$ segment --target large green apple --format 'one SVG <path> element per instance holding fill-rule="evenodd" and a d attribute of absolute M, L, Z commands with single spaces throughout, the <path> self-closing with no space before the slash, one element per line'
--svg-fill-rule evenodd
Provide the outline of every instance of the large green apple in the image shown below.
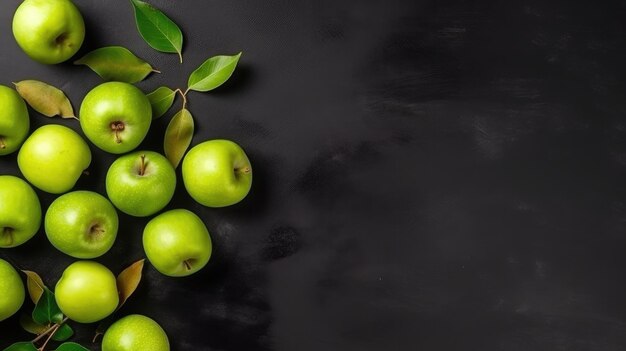
<path fill-rule="evenodd" d="M 61 310 L 66 316 L 75 321 L 81 323 L 92 323 L 103 319 L 110 315 L 117 308 L 119 301 L 116 278 L 109 269 L 98 263 L 91 261 L 78 261 L 67 267 L 55 287 L 55 296 L 57 304 Z"/>
<path fill-rule="evenodd" d="M 110 167 L 106 176 L 106 188 L 108 196 L 116 207 L 126 214 L 139 217 L 149 216 L 163 209 L 170 201 L 175 191 L 176 185 L 176 175 L 174 169 L 168 159 L 156 152 L 150 151 L 140 151 L 119 157 Z"/>
<path fill-rule="evenodd" d="M 19 274 L 7 261 L 0 259 L 0 321 L 7 319 L 17 312 L 21 307 L 25 299 L 25 290 L 23 282 Z"/>
<path fill-rule="evenodd" d="M 87 138 L 104 151 L 116 154 L 125 153 L 134 149 L 143 141 L 150 127 L 152 119 L 151 104 L 143 92 L 131 84 L 119 82 L 108 82 L 100 85 L 91 90 L 85 97 L 80 107 L 80 124 Z"/>
<path fill-rule="evenodd" d="M 71 190 L 83 172 L 91 164 L 91 152 L 87 144 L 80 135 L 68 127 L 50 124 L 39 128 L 25 141 L 18 154 L 18 165 L 22 173 L 29 182 L 39 189 L 50 193 L 59 194 Z"/>
<path fill-rule="evenodd" d="M 207 228 L 199 217 L 186 209 L 176 209 L 161 214 L 151 220 L 144 229 L 143 236 L 143 246 L 148 259 L 157 270 L 163 274 L 174 277 L 187 276 L 196 272 L 205 266 L 209 260 L 212 252 L 212 242 Z"/>
<path fill-rule="evenodd" d="M 49 207 L 45 216 L 45 232 L 52 245 L 64 253 L 77 258 L 87 259 L 101 256 L 111 248 L 116 238 L 118 229 L 118 215 L 112 204 L 104 197 L 97 193 L 89 191 L 76 191 L 59 196 Z"/>
<path fill-rule="evenodd" d="M 30 124 L 29 116 L 27 107 L 24 101 L 15 90 L 0 84 L 0 86 L 0 117 L 0 156 L 9 154 L 17 151 L 28 135 Z"/>
<path fill-rule="evenodd" d="M 14 14 L 12 27 L 14 36 L 18 44 L 26 54 L 36 61 L 46 64 L 55 64 L 65 61 L 74 55 L 82 45 L 85 34 L 85 25 L 81 14 L 75 5 L 69 0 L 24 0 Z"/>
<path fill-rule="evenodd" d="M 102 351 L 169 351 L 170 347 L 167 335 L 160 325 L 151 318 L 141 315 L 129 315 L 119 320 L 109 327 L 103 336 L 102 345 Z"/>
<path fill-rule="evenodd" d="M 241 201 L 249 192 L 252 182 L 252 168 L 249 160 L 243 149 L 234 142 L 227 140 L 210 140 L 193 147 L 184 158 L 182 166 L 182 174 L 185 187 L 192 198 L 204 206 L 213 207 L 225 207 Z"/>
<path fill-rule="evenodd" d="M 14 247 L 22 244 L 34 236 L 37 232 L 41 223 L 41 206 L 37 195 L 30 185 L 22 179 L 8 175 L 0 176 L 0 248 L 5 248 Z"/>

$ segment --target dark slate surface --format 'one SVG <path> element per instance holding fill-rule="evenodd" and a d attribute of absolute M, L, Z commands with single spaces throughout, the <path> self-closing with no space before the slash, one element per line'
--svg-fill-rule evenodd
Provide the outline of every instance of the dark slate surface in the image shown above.
<path fill-rule="evenodd" d="M 186 37 L 184 65 L 177 64 L 177 56 L 153 52 L 136 32 L 128 1 L 76 0 L 88 24 L 88 35 L 81 54 L 104 45 L 124 45 L 163 71 L 138 85 L 147 92 L 160 85 L 184 86 L 189 73 L 210 55 L 245 52 L 234 78 L 213 94 L 190 94 L 190 107 L 198 125 L 193 144 L 212 138 L 229 138 L 243 145 L 253 162 L 255 178 L 252 192 L 244 202 L 226 209 L 207 209 L 193 202 L 180 184 L 170 208 L 186 207 L 202 217 L 213 236 L 216 253 L 206 269 L 186 279 L 166 278 L 148 266 L 142 285 L 121 313 L 143 313 L 159 321 L 170 335 L 173 350 L 360 350 L 623 350 L 626 346 L 626 115 L 626 1 L 333 1 L 220 1 L 216 0 L 152 1 L 180 24 Z M 87 91 L 100 82 L 87 68 L 69 65 L 43 66 L 28 60 L 13 41 L 9 24 L 19 0 L 6 0 L 0 6 L 0 85 L 28 78 L 42 79 L 65 90 L 77 108 Z M 72 259 L 53 249 L 42 232 L 25 245 L 0 253 L 20 268 L 38 271 L 51 286 Z M 116 272 L 142 256 L 141 231 L 147 220 L 121 216 L 121 232 L 113 249 L 99 260 Z M 76 187 L 104 193 L 104 173 L 114 158 L 92 147 L 95 162 Z M 25 338 L 14 317 L 0 324 L 0 347 Z M 162 151 L 161 141 L 169 116 L 156 122 L 142 148 Z M 95 325 L 81 326 L 75 339 L 99 351 L 91 342 Z M 14 156 L 0 158 L 0 174 L 19 174 Z M 56 122 L 80 129 L 75 121 L 48 120 L 32 112 L 33 126 Z M 39 192 L 45 207 L 55 198 Z"/>

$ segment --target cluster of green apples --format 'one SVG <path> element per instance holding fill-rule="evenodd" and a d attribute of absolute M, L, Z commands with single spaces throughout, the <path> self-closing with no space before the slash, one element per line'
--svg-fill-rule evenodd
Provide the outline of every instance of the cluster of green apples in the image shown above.
<path fill-rule="evenodd" d="M 0 84 L 0 156 L 18 152 L 17 162 L 24 179 L 9 175 L 0 175 L 0 248 L 16 247 L 31 239 L 40 229 L 42 222 L 42 207 L 33 186 L 45 192 L 59 195 L 48 208 L 43 219 L 46 236 L 54 247 L 66 254 L 81 260 L 67 267 L 55 287 L 55 297 L 61 311 L 72 320 L 82 323 L 96 322 L 108 316 L 117 308 L 119 301 L 115 277 L 109 269 L 98 263 L 89 260 L 105 254 L 114 244 L 119 226 L 117 210 L 132 216 L 143 217 L 155 215 L 167 206 L 174 194 L 177 182 L 175 170 L 167 158 L 157 152 L 145 150 L 132 152 L 148 134 L 152 119 L 151 105 L 145 94 L 133 85 L 120 82 L 107 82 L 96 87 L 86 95 L 80 106 L 80 126 L 87 139 L 97 147 L 109 153 L 120 155 L 110 166 L 106 175 L 106 197 L 91 191 L 72 191 L 77 181 L 92 162 L 92 155 L 88 144 L 80 134 L 65 126 L 53 124 L 42 126 L 30 134 L 29 112 L 24 101 L 15 90 Z M 185 156 L 182 163 L 182 178 L 188 194 L 203 206 L 222 207 L 234 204 L 245 198 L 251 188 L 252 172 L 250 161 L 241 147 L 230 140 L 209 140 L 196 145 Z M 29 57 L 41 63 L 54 64 L 67 60 L 77 52 L 84 40 L 85 26 L 80 12 L 70 0 L 26 0 L 17 9 L 13 22 L 13 33 L 18 44 Z M 157 215 L 148 222 L 143 233 L 143 246 L 147 258 L 158 271 L 172 277 L 187 276 L 203 268 L 211 258 L 212 246 L 210 234 L 202 220 L 188 209 L 173 209 Z M 106 351 L 148 350 L 155 351 L 170 350 L 165 332 L 156 322 L 145 316 L 133 315 L 119 320 L 105 333 L 102 349 Z M 9 263 L 0 259 L 0 322 L 19 310 L 25 298 L 24 285 L 18 273 Z"/>

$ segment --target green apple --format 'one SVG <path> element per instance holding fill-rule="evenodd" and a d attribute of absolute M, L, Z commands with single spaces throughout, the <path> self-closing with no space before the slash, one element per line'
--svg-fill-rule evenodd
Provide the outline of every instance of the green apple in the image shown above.
<path fill-rule="evenodd" d="M 0 84 L 0 106 L 3 106 L 0 110 L 0 156 L 9 154 L 17 151 L 28 135 L 30 124 L 29 116 L 27 107 L 24 101 L 15 90 Z"/>
<path fill-rule="evenodd" d="M 227 140 L 210 140 L 193 147 L 184 158 L 182 166 L 182 174 L 184 185 L 191 197 L 204 206 L 213 207 L 225 207 L 239 202 L 248 194 L 252 183 L 252 170 L 250 162 L 243 149 L 234 142 Z"/>
<path fill-rule="evenodd" d="M 87 144 L 80 135 L 68 127 L 50 124 L 39 128 L 25 141 L 18 154 L 18 166 L 25 178 L 36 187 L 49 193 L 58 194 L 71 190 L 83 172 L 91 164 L 91 152 Z"/>
<path fill-rule="evenodd" d="M 0 322 L 10 317 L 20 309 L 25 299 L 25 290 L 23 282 L 20 276 L 13 266 L 3 259 L 0 259 Z"/>
<path fill-rule="evenodd" d="M 14 247 L 22 244 L 32 238 L 37 232 L 41 223 L 41 206 L 37 195 L 30 185 L 22 179 L 8 175 L 0 176 L 0 248 L 5 248 Z"/>
<path fill-rule="evenodd" d="M 97 193 L 89 191 L 75 191 L 60 196 L 50 205 L 46 213 L 44 224 L 46 234 L 52 245 L 64 253 L 77 258 L 86 259 L 99 257 L 105 253 L 112 247 L 117 235 L 119 222 L 117 212 L 109 200 Z"/>
<path fill-rule="evenodd" d="M 61 310 L 66 316 L 75 321 L 81 323 L 92 323 L 103 319 L 110 315 L 117 308 L 119 301 L 116 278 L 109 269 L 98 263 L 91 261 L 79 261 L 72 264 L 65 269 L 55 288 L 55 298 L 58 305 Z"/>
<path fill-rule="evenodd" d="M 85 35 L 85 25 L 81 14 L 75 5 L 69 0 L 25 0 L 17 9 L 13 18 L 12 30 L 17 43 L 28 56 L 41 63 L 48 64 L 56 64 L 67 60 L 75 54 L 82 45 Z"/>
<path fill-rule="evenodd" d="M 183 209 L 176 209 L 161 214 L 152 219 L 146 226 L 143 233 L 143 246 L 147 257 L 153 266 L 160 272 L 168 276 L 176 277 L 187 276 L 196 272 L 205 266 L 209 260 L 212 252 L 212 243 L 208 230 L 200 218 L 190 211 Z"/>
<path fill-rule="evenodd" d="M 139 217 L 149 216 L 163 209 L 170 201 L 175 192 L 176 184 L 176 175 L 174 169 L 168 159 L 156 152 L 150 151 L 140 151 L 119 157 L 110 167 L 106 176 L 106 188 L 107 194 L 111 201 L 118 209 L 127 214 Z"/>
<path fill-rule="evenodd" d="M 151 105 L 145 94 L 136 87 L 130 84 L 121 82 L 108 82 L 97 86 L 86 95 L 81 105 L 80 112 L 80 124 L 86 136 L 98 147 L 107 152 L 117 154 L 125 153 L 134 149 L 143 141 L 150 127 L 152 119 Z"/>
<path fill-rule="evenodd" d="M 169 351 L 170 347 L 167 335 L 160 325 L 151 318 L 141 315 L 129 315 L 117 321 L 108 328 L 103 337 L 102 344 L 102 351 Z"/>

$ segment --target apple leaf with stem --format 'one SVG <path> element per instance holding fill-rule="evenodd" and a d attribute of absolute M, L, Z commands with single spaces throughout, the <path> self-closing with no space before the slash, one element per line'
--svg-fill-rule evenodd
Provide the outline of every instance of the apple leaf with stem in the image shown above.
<path fill-rule="evenodd" d="M 138 0 L 130 0 L 133 5 L 137 27 L 140 34 L 147 44 L 157 51 L 169 53 L 177 53 L 182 64 L 182 54 L 183 36 L 179 27 L 161 11 L 148 3 Z"/>
<path fill-rule="evenodd" d="M 191 74 L 188 80 L 188 90 L 192 90 L 200 92 L 206 92 L 214 89 L 225 83 L 230 78 L 234 71 L 242 54 L 241 52 L 232 56 L 221 55 L 212 57 L 207 60 Z"/>
<path fill-rule="evenodd" d="M 11 345 L 3 350 L 4 351 L 38 351 L 38 349 L 36 348 L 32 342 L 19 342 Z"/>
<path fill-rule="evenodd" d="M 76 118 L 72 107 L 71 103 L 62 90 L 43 82 L 35 80 L 24 80 L 14 84 L 18 93 L 34 110 L 47 117 L 61 116 L 63 118 Z"/>
<path fill-rule="evenodd" d="M 52 337 L 53 340 L 58 341 L 64 341 L 68 339 L 74 335 L 74 332 L 72 328 L 67 324 L 62 324 L 57 330 L 55 334 Z"/>
<path fill-rule="evenodd" d="M 191 113 L 186 108 L 182 108 L 171 120 L 166 129 L 164 141 L 164 149 L 165 155 L 174 167 L 177 168 L 185 153 L 191 143 L 194 131 L 194 122 Z"/>
<path fill-rule="evenodd" d="M 125 269 L 118 275 L 117 280 L 117 286 L 119 294 L 119 303 L 117 309 L 121 307 L 134 292 L 138 286 L 141 280 L 142 276 L 142 271 L 144 266 L 145 258 L 135 262 Z"/>
<path fill-rule="evenodd" d="M 160 73 L 160 71 L 154 69 L 150 64 L 136 56 L 132 52 L 125 48 L 120 46 L 110 46 L 97 49 L 90 52 L 78 60 L 73 63 L 77 65 L 85 65 L 90 68 L 106 81 L 117 81 L 129 83 L 136 83 L 143 80 L 152 72 Z"/>
<path fill-rule="evenodd" d="M 151 103 L 152 109 L 152 115 L 153 119 L 157 119 L 163 116 L 171 107 L 173 103 L 175 98 L 176 92 L 169 88 L 164 86 L 161 86 L 154 91 L 146 95 Z"/>
<path fill-rule="evenodd" d="M 27 276 L 27 288 L 31 299 L 36 305 L 37 303 L 44 292 L 45 286 L 40 276 L 36 272 L 25 270 L 21 271 Z"/>
<path fill-rule="evenodd" d="M 90 350 L 84 347 L 79 344 L 72 342 L 67 342 L 60 345 L 60 346 L 56 348 L 56 351 L 88 351 Z"/>
<path fill-rule="evenodd" d="M 26 314 L 20 315 L 20 324 L 24 330 L 28 332 L 39 336 L 45 333 L 46 334 L 50 333 L 50 329 L 56 325 L 49 324 L 43 325 L 36 322 L 31 318 L 33 317 Z M 74 335 L 74 330 L 67 324 L 61 324 L 57 329 L 54 335 L 52 336 L 52 340 L 59 341 L 64 341 L 68 339 Z"/>
<path fill-rule="evenodd" d="M 43 294 L 37 303 L 34 310 L 33 309 L 32 317 L 34 321 L 40 324 L 45 325 L 49 323 L 61 323 L 63 319 L 63 315 L 61 311 L 56 302 L 54 295 L 48 288 L 44 288 Z"/>

